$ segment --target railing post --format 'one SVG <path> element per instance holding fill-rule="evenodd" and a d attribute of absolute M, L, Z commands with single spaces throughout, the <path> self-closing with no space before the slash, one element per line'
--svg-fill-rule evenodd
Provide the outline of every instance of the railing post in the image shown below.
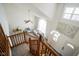
<path fill-rule="evenodd" d="M 29 38 L 29 47 L 31 53 L 31 38 Z"/>
<path fill-rule="evenodd" d="M 37 43 L 37 50 L 38 48 L 37 52 L 38 56 L 40 55 L 39 51 L 40 53 L 40 40 L 38 38 Z"/>
<path fill-rule="evenodd" d="M 37 42 L 38 46 L 37 44 L 38 49 L 38 53 L 37 51 L 39 57 L 40 55 L 40 42 L 42 41 L 42 37 L 39 33 L 38 44 Z"/>
<path fill-rule="evenodd" d="M 23 32 L 24 36 L 24 39 L 26 43 L 26 41 L 25 32 Z"/>
<path fill-rule="evenodd" d="M 39 33 L 39 41 L 42 41 L 42 37 Z"/>

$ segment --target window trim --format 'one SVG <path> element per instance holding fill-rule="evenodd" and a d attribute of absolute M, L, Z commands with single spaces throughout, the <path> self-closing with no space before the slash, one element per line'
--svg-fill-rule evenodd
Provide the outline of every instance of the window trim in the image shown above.
<path fill-rule="evenodd" d="M 75 19 L 72 19 L 73 15 L 79 15 L 79 14 L 74 14 L 74 13 L 76 9 L 77 8 L 79 8 L 79 7 L 73 7 L 75 9 L 71 12 L 73 13 L 66 13 L 64 12 L 66 7 L 68 6 L 64 7 L 62 17 L 63 19 L 67 19 L 63 17 L 65 13 L 66 14 L 71 14 L 70 19 L 68 19 L 66 20 L 71 20 L 75 21 Z M 77 19 L 76 21 L 78 21 Z"/>

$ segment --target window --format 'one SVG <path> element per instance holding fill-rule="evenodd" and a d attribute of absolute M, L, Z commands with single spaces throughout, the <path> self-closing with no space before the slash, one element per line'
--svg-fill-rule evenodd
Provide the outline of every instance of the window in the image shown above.
<path fill-rule="evenodd" d="M 46 24 L 47 24 L 45 20 L 43 19 L 39 19 L 38 28 L 36 28 L 40 31 L 45 34 L 46 32 Z"/>
<path fill-rule="evenodd" d="M 74 9 L 75 8 L 70 7 L 72 8 L 68 7 L 66 7 L 64 13 L 72 13 Z"/>
<path fill-rule="evenodd" d="M 50 32 L 50 34 L 51 34 L 54 41 L 57 42 L 58 38 L 59 38 L 60 34 L 59 32 L 53 30 L 53 31 Z"/>
<path fill-rule="evenodd" d="M 74 20 L 79 21 L 79 7 L 65 7 L 64 11 L 63 18 L 69 20 Z"/>

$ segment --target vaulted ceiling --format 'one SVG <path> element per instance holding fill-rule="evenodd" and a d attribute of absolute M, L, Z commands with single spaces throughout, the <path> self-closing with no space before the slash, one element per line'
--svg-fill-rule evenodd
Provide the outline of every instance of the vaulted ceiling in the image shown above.
<path fill-rule="evenodd" d="M 56 5 L 58 4 L 54 3 L 16 3 L 12 4 L 4 4 L 3 3 L 4 7 L 9 8 L 11 6 L 15 6 L 19 8 L 22 7 L 20 8 L 27 7 L 32 9 L 30 10 L 32 10 L 38 14 L 45 17 L 46 18 L 52 19 L 54 16 L 55 11 L 56 9 Z"/>

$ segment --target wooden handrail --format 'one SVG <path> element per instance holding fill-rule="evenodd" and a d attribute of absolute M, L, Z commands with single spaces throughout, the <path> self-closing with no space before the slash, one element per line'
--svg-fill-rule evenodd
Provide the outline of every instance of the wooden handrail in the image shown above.
<path fill-rule="evenodd" d="M 26 32 L 21 32 L 23 33 L 20 33 L 8 36 L 8 39 L 9 37 L 12 43 L 12 46 L 10 47 L 14 47 L 26 42 L 25 33 Z"/>
<path fill-rule="evenodd" d="M 51 56 L 60 56 L 61 54 L 57 52 L 54 48 L 52 48 L 48 45 L 49 44 L 44 42 L 44 41 L 41 41 L 42 47 L 45 46 L 45 53 L 44 54 L 49 56 L 53 55 Z M 42 49 L 43 51 L 43 48 Z M 42 55 L 42 54 L 41 53 L 41 55 Z"/>
<path fill-rule="evenodd" d="M 21 32 L 23 33 L 19 33 L 14 35 L 8 36 L 12 42 L 13 46 L 11 47 L 15 47 L 19 45 L 27 42 L 27 36 L 27 35 L 31 36 L 28 38 L 29 40 L 29 44 L 30 52 L 34 54 L 32 55 L 40 56 L 44 55 L 45 56 L 60 56 L 61 54 L 57 52 L 54 48 L 52 48 L 48 45 L 49 44 L 44 41 L 45 40 L 40 34 L 39 37 L 34 37 L 25 32 Z M 34 50 L 34 45 L 37 49 L 38 50 Z M 34 40 L 31 39 L 34 38 Z M 33 42 L 38 42 L 36 43 Z M 14 42 L 13 43 L 13 41 L 14 41 Z M 14 45 L 14 43 L 15 43 L 15 44 Z"/>
<path fill-rule="evenodd" d="M 54 48 L 52 48 L 47 44 L 49 43 L 47 43 L 43 40 L 41 36 L 40 36 L 38 40 L 32 40 L 30 37 L 29 41 L 30 39 L 30 44 L 29 42 L 30 46 L 31 54 L 33 52 L 34 53 L 34 51 L 33 46 L 34 46 L 38 47 L 36 51 L 37 53 L 33 55 L 43 56 L 41 55 L 48 56 L 60 56 L 61 54 L 57 52 Z M 37 41 L 39 43 L 36 44 L 33 42 Z M 31 50 L 33 49 L 33 51 Z"/>
<path fill-rule="evenodd" d="M 11 48 L 15 47 L 24 43 L 28 43 L 29 42 L 29 38 L 27 38 L 28 36 L 34 38 L 36 38 L 36 36 L 33 36 L 26 32 L 23 32 L 19 33 L 8 36 L 8 39 L 9 37 L 12 43 L 12 47 L 10 44 Z"/>
<path fill-rule="evenodd" d="M 8 56 L 9 54 L 9 43 L 7 38 L 5 34 L 1 25 L 0 23 L 0 55 L 3 56 Z"/>
<path fill-rule="evenodd" d="M 27 32 L 22 32 L 14 34 L 13 34 L 9 36 L 7 37 L 9 37 L 21 34 L 25 33 Z"/>
<path fill-rule="evenodd" d="M 39 40 L 37 38 L 33 38 L 33 41 L 30 37 L 29 39 L 29 43 L 30 53 L 31 51 L 32 55 L 37 56 L 39 55 L 39 45 L 38 47 L 39 43 Z"/>

